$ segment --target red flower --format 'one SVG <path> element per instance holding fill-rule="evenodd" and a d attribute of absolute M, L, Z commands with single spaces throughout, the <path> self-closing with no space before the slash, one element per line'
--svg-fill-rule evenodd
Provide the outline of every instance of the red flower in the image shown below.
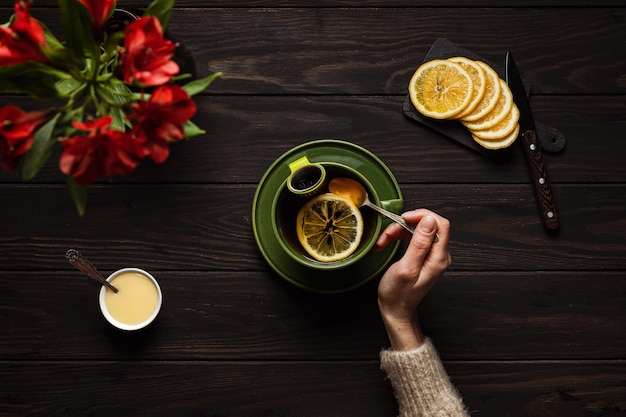
<path fill-rule="evenodd" d="M 184 139 L 184 132 L 182 124 L 193 117 L 196 112 L 196 104 L 180 86 L 168 84 L 157 88 L 148 100 L 135 103 L 132 107 L 132 112 L 127 118 L 134 122 L 131 133 L 137 140 L 143 144 L 147 154 L 157 163 L 165 161 L 169 155 L 169 147 L 168 142 Z"/>
<path fill-rule="evenodd" d="M 148 86 L 156 86 L 169 82 L 172 76 L 178 74 L 179 66 L 172 59 L 176 46 L 173 42 L 163 38 L 163 30 L 159 21 L 156 17 L 142 17 L 128 25 L 125 34 L 124 49 L 121 53 L 121 66 L 123 67 L 124 81 L 129 84 L 136 82 Z"/>
<path fill-rule="evenodd" d="M 15 5 L 15 18 L 13 22 L 10 26 L 0 26 L 0 66 L 9 66 L 21 64 L 30 61 L 35 61 L 47 63 L 49 62 L 48 58 L 43 54 L 42 49 L 49 48 L 45 40 L 44 32 L 38 21 L 32 18 L 29 12 L 30 2 L 27 0 L 16 0 Z"/>
<path fill-rule="evenodd" d="M 19 157 L 29 151 L 34 141 L 34 135 L 38 127 L 45 122 L 49 114 L 47 111 L 26 112 L 16 106 L 9 104 L 0 109 L 0 154 L 4 154 L 4 158 L 2 164 L 3 169 L 7 172 L 13 172 L 16 168 L 19 161 Z"/>
<path fill-rule="evenodd" d="M 97 39 L 101 38 L 104 31 L 104 28 L 107 23 L 116 4 L 116 0 L 77 0 L 87 8 L 90 14 L 94 35 Z"/>
<path fill-rule="evenodd" d="M 77 184 L 86 186 L 96 181 L 100 175 L 111 177 L 115 174 L 127 174 L 134 170 L 142 156 L 142 150 L 128 134 L 120 131 L 109 129 L 112 119 L 109 115 L 93 121 L 88 121 L 84 123 L 72 122 L 73 127 L 89 132 L 86 136 L 80 135 L 63 139 L 62 143 L 64 149 L 60 159 L 60 169 L 64 174 L 72 176 Z"/>

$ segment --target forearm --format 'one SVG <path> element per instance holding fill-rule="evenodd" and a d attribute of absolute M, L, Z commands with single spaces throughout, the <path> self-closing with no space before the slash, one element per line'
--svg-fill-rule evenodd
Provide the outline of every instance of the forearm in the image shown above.
<path fill-rule="evenodd" d="M 387 317 L 383 314 L 383 320 L 391 346 L 394 351 L 404 351 L 418 349 L 424 342 L 424 337 L 421 330 L 418 319 L 414 317 L 410 320 L 398 320 Z"/>

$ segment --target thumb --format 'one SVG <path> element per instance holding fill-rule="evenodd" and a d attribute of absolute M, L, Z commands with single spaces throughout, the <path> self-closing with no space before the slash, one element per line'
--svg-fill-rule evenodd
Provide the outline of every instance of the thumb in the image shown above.
<path fill-rule="evenodd" d="M 411 261 L 412 263 L 421 265 L 426 256 L 430 250 L 432 245 L 437 225 L 436 219 L 432 215 L 427 215 L 420 220 L 408 246 L 404 257 Z"/>
<path fill-rule="evenodd" d="M 417 230 L 423 234 L 425 235 L 432 236 L 436 228 L 436 220 L 433 216 L 429 215 L 426 215 L 418 224 Z"/>

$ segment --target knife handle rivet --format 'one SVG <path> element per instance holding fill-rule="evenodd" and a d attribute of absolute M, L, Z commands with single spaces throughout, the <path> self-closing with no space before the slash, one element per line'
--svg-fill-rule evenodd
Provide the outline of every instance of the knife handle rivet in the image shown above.
<path fill-rule="evenodd" d="M 539 178 L 538 182 L 540 183 L 538 184 L 544 185 L 545 183 L 545 178 L 541 177 L 542 178 Z"/>
<path fill-rule="evenodd" d="M 547 212 L 547 217 L 551 219 L 552 218 L 554 217 L 554 213 L 552 211 L 548 211 L 550 212 Z"/>
<path fill-rule="evenodd" d="M 534 143 L 529 145 L 529 149 L 532 151 L 535 151 L 536 150 L 536 146 Z"/>

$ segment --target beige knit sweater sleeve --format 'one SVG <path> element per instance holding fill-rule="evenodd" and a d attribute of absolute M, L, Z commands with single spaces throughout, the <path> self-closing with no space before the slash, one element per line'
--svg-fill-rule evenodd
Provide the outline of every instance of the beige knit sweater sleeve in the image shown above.
<path fill-rule="evenodd" d="M 410 351 L 399 352 L 391 350 L 381 350 L 381 368 L 386 372 L 394 390 L 399 405 L 400 417 L 468 417 L 460 396 L 452 384 L 430 339 L 426 339 L 425 343 L 417 349 Z"/>

